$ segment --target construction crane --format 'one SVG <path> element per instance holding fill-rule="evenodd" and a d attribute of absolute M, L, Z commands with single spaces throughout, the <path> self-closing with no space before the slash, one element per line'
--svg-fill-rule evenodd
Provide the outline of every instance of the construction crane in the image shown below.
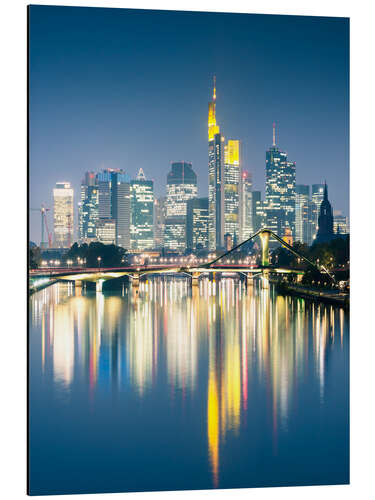
<path fill-rule="evenodd" d="M 44 231 L 46 230 L 47 235 L 48 239 L 48 247 L 52 249 L 52 236 L 49 230 L 48 226 L 47 217 L 47 212 L 51 210 L 42 204 L 40 208 L 32 208 L 29 210 L 34 211 L 39 211 L 41 214 L 41 248 L 45 248 L 46 244 L 44 240 Z"/>

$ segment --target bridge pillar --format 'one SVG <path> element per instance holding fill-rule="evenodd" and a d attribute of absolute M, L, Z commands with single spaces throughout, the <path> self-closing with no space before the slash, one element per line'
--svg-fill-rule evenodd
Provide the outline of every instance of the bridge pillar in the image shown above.
<path fill-rule="evenodd" d="M 262 271 L 261 282 L 261 287 L 264 289 L 268 289 L 269 287 L 269 271 L 265 269 Z"/>
<path fill-rule="evenodd" d="M 269 264 L 269 246 L 270 232 L 268 231 L 264 231 L 259 234 L 261 240 L 262 252 L 262 266 L 268 266 Z"/>

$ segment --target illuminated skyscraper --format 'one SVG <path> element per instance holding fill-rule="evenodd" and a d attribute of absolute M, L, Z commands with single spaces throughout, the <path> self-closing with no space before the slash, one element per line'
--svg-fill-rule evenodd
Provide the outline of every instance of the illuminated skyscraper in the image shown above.
<path fill-rule="evenodd" d="M 267 227 L 274 231 L 275 233 L 283 235 L 286 228 L 290 228 L 294 236 L 295 214 L 295 177 L 296 173 L 295 162 L 291 162 L 287 160 L 287 154 L 279 149 L 276 145 L 276 132 L 274 123 L 273 128 L 273 144 L 266 153 L 266 196 L 265 203 Z"/>
<path fill-rule="evenodd" d="M 192 163 L 183 161 L 181 162 L 175 162 L 171 164 L 171 170 L 168 174 L 167 179 L 166 214 L 164 245 L 166 249 L 177 252 L 183 253 L 186 248 L 186 234 L 187 204 L 188 200 L 192 199 L 197 197 L 197 177 L 192 168 Z"/>
<path fill-rule="evenodd" d="M 106 169 L 97 174 L 98 198 L 98 211 L 99 219 L 114 219 L 116 226 L 116 237 L 115 244 L 126 249 L 130 249 L 130 177 L 121 169 Z"/>
<path fill-rule="evenodd" d="M 67 248 L 71 246 L 73 242 L 74 215 L 73 206 L 73 201 L 74 193 L 69 182 L 58 182 L 53 190 L 54 208 L 54 245 L 58 248 Z"/>
<path fill-rule="evenodd" d="M 213 99 L 209 102 L 208 119 L 208 154 L 209 186 L 209 247 L 211 251 L 217 248 L 222 248 L 224 244 L 224 153 L 223 149 L 224 137 L 220 134 L 220 130 L 216 120 L 216 81 L 214 77 Z"/>
<path fill-rule="evenodd" d="M 295 240 L 310 245 L 311 243 L 311 222 L 310 224 L 311 216 L 311 206 L 309 198 L 310 193 L 310 189 L 308 185 L 296 185 L 296 193 L 295 216 Z"/>
<path fill-rule="evenodd" d="M 110 169 L 106 169 L 96 175 L 96 182 L 98 189 L 98 214 L 99 218 L 112 218 L 112 174 Z"/>
<path fill-rule="evenodd" d="M 324 184 L 313 184 L 312 187 L 312 196 L 311 194 L 312 207 L 311 222 L 312 226 L 311 230 L 312 234 L 312 240 L 316 239 L 316 235 L 318 230 L 318 218 L 320 210 L 320 206 L 323 200 L 324 196 Z"/>
<path fill-rule="evenodd" d="M 78 207 L 79 212 L 78 217 L 78 225 L 79 235 L 78 235 L 80 243 L 89 243 L 97 239 L 97 224 L 98 220 L 99 194 L 98 187 L 96 183 L 96 176 L 94 172 L 87 172 L 81 184 L 81 198 Z"/>
<path fill-rule="evenodd" d="M 152 249 L 154 246 L 154 226 L 153 215 L 154 203 L 153 180 L 147 180 L 141 167 L 136 178 L 130 182 L 131 204 L 131 219 L 130 234 L 131 250 L 141 250 Z"/>
<path fill-rule="evenodd" d="M 264 203 L 261 197 L 261 191 L 252 191 L 252 203 L 253 225 L 253 234 L 263 227 L 265 226 L 265 218 Z"/>
<path fill-rule="evenodd" d="M 196 198 L 188 201 L 187 204 L 187 249 L 193 250 L 208 249 L 208 198 Z"/>
<path fill-rule="evenodd" d="M 246 170 L 242 170 L 240 185 L 240 242 L 244 241 L 250 237 L 254 232 L 254 222 L 253 220 L 255 213 L 253 210 L 252 178 L 250 173 Z"/>
<path fill-rule="evenodd" d="M 224 233 L 231 235 L 233 241 L 237 241 L 240 236 L 240 206 L 239 202 L 240 198 L 240 181 L 241 177 L 240 164 L 240 140 L 228 140 L 228 141 L 224 148 Z"/>
<path fill-rule="evenodd" d="M 117 170 L 112 173 L 112 216 L 116 222 L 116 245 L 120 246 L 126 249 L 130 249 L 130 177 L 122 170 Z"/>
<path fill-rule="evenodd" d="M 154 246 L 159 249 L 164 247 L 165 219 L 166 221 L 166 197 L 161 197 L 159 198 L 155 198 L 154 203 Z"/>

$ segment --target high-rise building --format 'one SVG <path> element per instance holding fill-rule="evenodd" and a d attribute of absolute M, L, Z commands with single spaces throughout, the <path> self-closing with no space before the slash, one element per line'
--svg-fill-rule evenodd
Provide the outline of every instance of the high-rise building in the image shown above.
<path fill-rule="evenodd" d="M 220 129 L 216 121 L 216 82 L 214 77 L 213 99 L 209 102 L 208 117 L 208 159 L 209 181 L 209 246 L 210 250 L 214 250 L 218 248 L 222 248 L 224 244 L 224 151 L 224 137 L 220 134 Z"/>
<path fill-rule="evenodd" d="M 116 240 L 116 222 L 114 219 L 106 218 L 98 219 L 97 226 L 97 240 L 104 244 L 115 244 Z"/>
<path fill-rule="evenodd" d="M 337 210 L 336 209 L 333 213 L 333 219 L 334 233 L 337 234 L 346 235 L 344 234 L 349 234 L 349 228 L 348 217 L 343 215 L 341 211 Z"/>
<path fill-rule="evenodd" d="M 96 182 L 96 176 L 94 172 L 87 172 L 81 184 L 81 198 L 78 204 L 78 236 L 80 243 L 89 243 L 97 239 L 97 222 L 99 217 L 98 213 L 99 203 L 99 191 Z"/>
<path fill-rule="evenodd" d="M 130 246 L 130 177 L 121 169 L 106 169 L 97 174 L 96 180 L 98 191 L 98 213 L 99 219 L 111 219 L 115 220 L 116 228 L 116 233 L 115 244 L 129 250 Z"/>
<path fill-rule="evenodd" d="M 311 243 L 311 214 L 310 191 L 310 187 L 307 185 L 296 185 L 296 192 L 295 215 L 295 240 L 310 245 Z"/>
<path fill-rule="evenodd" d="M 324 196 L 324 184 L 313 184 L 311 192 L 311 222 L 312 226 L 311 231 L 311 237 L 313 241 L 316 237 L 318 229 L 318 219 L 320 210 L 320 206 L 323 200 Z"/>
<path fill-rule="evenodd" d="M 241 178 L 240 163 L 240 140 L 228 140 L 224 147 L 224 233 L 231 235 L 233 241 L 238 239 L 240 236 L 240 182 Z"/>
<path fill-rule="evenodd" d="M 275 124 L 273 124 L 273 144 L 266 153 L 266 198 L 265 200 L 266 220 L 267 227 L 280 235 L 284 234 L 287 227 L 291 229 L 292 235 L 294 234 L 295 214 L 295 181 L 296 169 L 295 162 L 288 161 L 287 154 L 279 149 L 276 145 L 276 133 Z"/>
<path fill-rule="evenodd" d="M 333 225 L 333 214 L 331 205 L 328 199 L 328 189 L 325 183 L 324 188 L 323 202 L 320 205 L 320 210 L 318 220 L 318 230 L 315 242 L 320 243 L 327 242 L 334 238 Z"/>
<path fill-rule="evenodd" d="M 54 245 L 58 248 L 68 248 L 73 244 L 74 222 L 74 213 L 73 202 L 74 192 L 69 182 L 58 182 L 53 190 L 54 210 Z"/>
<path fill-rule="evenodd" d="M 168 174 L 167 179 L 166 214 L 164 244 L 165 248 L 172 251 L 183 253 L 186 249 L 186 232 L 187 204 L 188 200 L 192 199 L 197 197 L 197 177 L 190 162 L 180 161 L 171 164 L 171 170 Z"/>
<path fill-rule="evenodd" d="M 187 241 L 187 249 L 192 250 L 208 249 L 208 198 L 196 198 L 188 201 L 187 204 L 187 227 L 186 231 Z"/>
<path fill-rule="evenodd" d="M 252 200 L 251 206 L 252 204 L 253 224 L 253 234 L 258 231 L 265 226 L 265 216 L 264 203 L 261 197 L 261 191 L 252 191 Z"/>
<path fill-rule="evenodd" d="M 252 177 L 250 172 L 246 170 L 242 170 L 240 185 L 240 242 L 244 241 L 250 237 L 254 232 L 254 222 L 253 218 L 255 211 L 253 207 Z"/>
<path fill-rule="evenodd" d="M 110 169 L 106 169 L 96 175 L 96 182 L 98 189 L 98 214 L 99 218 L 112 218 L 112 172 Z"/>
<path fill-rule="evenodd" d="M 136 178 L 130 182 L 131 206 L 130 246 L 132 250 L 141 250 L 152 249 L 154 246 L 154 188 L 152 180 L 147 180 L 141 167 Z"/>
<path fill-rule="evenodd" d="M 112 217 L 116 222 L 116 245 L 120 246 L 126 249 L 130 249 L 130 177 L 122 170 L 115 170 L 111 172 L 112 194 L 111 198 L 112 202 Z"/>
<path fill-rule="evenodd" d="M 154 246 L 159 249 L 164 247 L 165 219 L 166 221 L 166 197 L 161 197 L 159 198 L 155 198 L 154 203 Z"/>

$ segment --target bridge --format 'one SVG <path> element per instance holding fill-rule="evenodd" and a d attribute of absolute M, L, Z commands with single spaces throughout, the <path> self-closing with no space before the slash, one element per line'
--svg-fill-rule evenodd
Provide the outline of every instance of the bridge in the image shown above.
<path fill-rule="evenodd" d="M 105 281 L 128 276 L 131 280 L 133 287 L 138 288 L 140 279 L 144 276 L 153 275 L 182 274 L 191 278 L 192 286 L 198 286 L 199 276 L 209 273 L 238 273 L 246 276 L 248 284 L 253 284 L 253 278 L 261 278 L 262 287 L 269 288 L 269 273 L 286 274 L 294 273 L 299 281 L 302 277 L 305 270 L 279 267 L 270 265 L 269 256 L 269 242 L 271 237 L 278 241 L 292 253 L 310 266 L 327 273 L 333 281 L 333 276 L 323 266 L 320 268 L 306 257 L 298 252 L 270 229 L 262 228 L 247 239 L 222 255 L 209 262 L 203 263 L 192 262 L 185 265 L 168 264 L 158 265 L 133 265 L 124 267 L 106 268 L 99 267 L 91 268 L 82 267 L 66 268 L 46 268 L 29 271 L 29 277 L 31 290 L 54 283 L 58 280 L 74 282 L 76 287 L 80 287 L 85 282 L 96 282 L 96 291 L 100 292 Z M 261 240 L 261 264 L 257 266 L 249 264 L 241 260 L 236 262 L 230 258 L 236 251 L 257 237 Z"/>

